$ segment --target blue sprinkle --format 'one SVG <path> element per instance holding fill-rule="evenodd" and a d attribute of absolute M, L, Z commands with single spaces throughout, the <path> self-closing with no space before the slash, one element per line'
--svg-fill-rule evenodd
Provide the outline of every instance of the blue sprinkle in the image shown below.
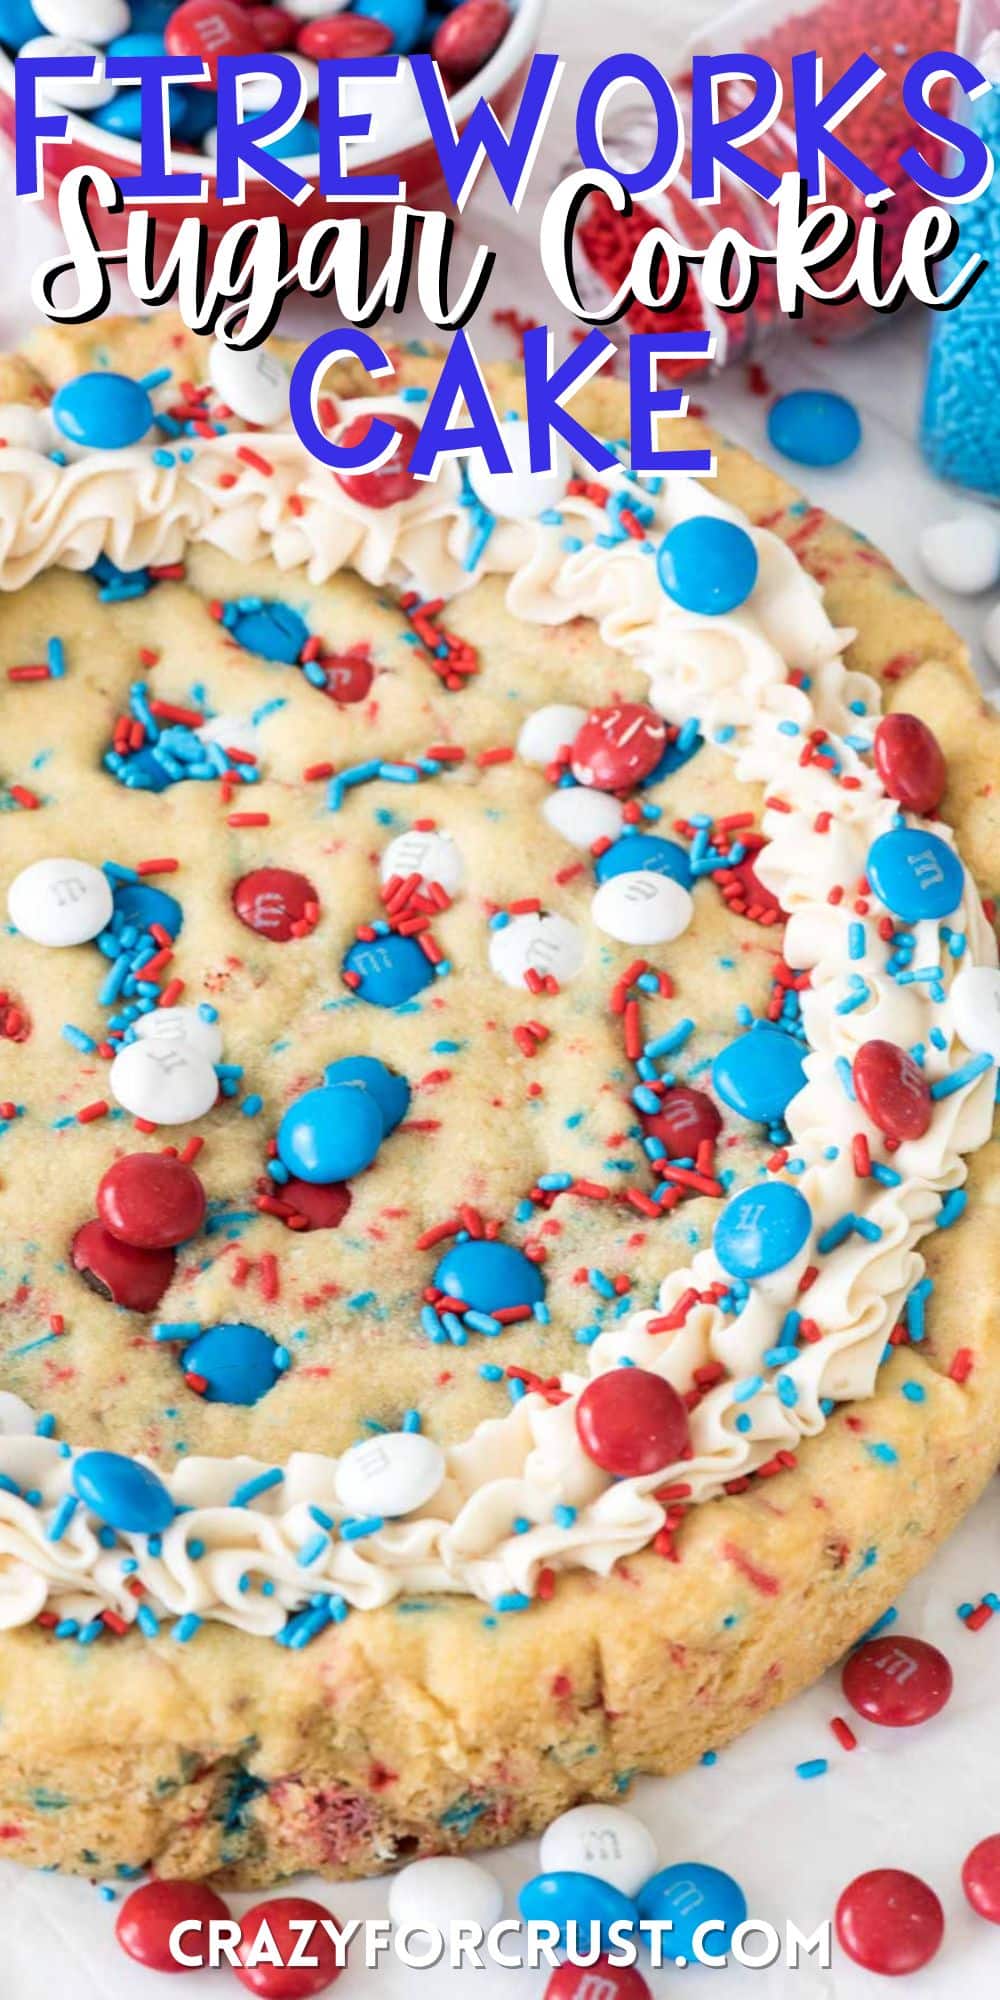
<path fill-rule="evenodd" d="M 340 1530 L 342 1539 L 346 1541 L 354 1541 L 366 1538 L 380 1531 L 384 1526 L 384 1520 L 380 1517 L 375 1516 L 362 1519 L 348 1520 L 342 1521 Z"/>
<path fill-rule="evenodd" d="M 79 1505 L 78 1497 L 72 1493 L 66 1495 L 59 1504 L 46 1531 L 46 1540 L 50 1542 L 58 1542 L 72 1519 Z"/>
<path fill-rule="evenodd" d="M 956 1189 L 943 1198 L 936 1220 L 936 1228 L 947 1229 L 960 1218 L 968 1204 L 968 1195 L 965 1189 Z"/>
<path fill-rule="evenodd" d="M 853 1103 L 855 1100 L 855 1092 L 851 1067 L 850 1063 L 844 1055 L 835 1059 L 834 1067 L 847 1096 Z"/>
<path fill-rule="evenodd" d="M 973 1057 L 959 1069 L 931 1084 L 929 1093 L 933 1099 L 938 1100 L 948 1097 L 963 1088 L 993 1066 L 993 1059 L 988 1053 L 982 1053 Z"/>
<path fill-rule="evenodd" d="M 284 1472 L 279 1468 L 275 1468 L 253 1477 L 236 1488 L 229 1502 L 230 1507 L 247 1507 L 257 1498 L 284 1482 Z"/>
<path fill-rule="evenodd" d="M 296 1557 L 297 1564 L 301 1567 L 310 1567 L 325 1554 L 330 1546 L 330 1538 L 325 1532 L 319 1531 L 308 1540 L 299 1550 Z"/>

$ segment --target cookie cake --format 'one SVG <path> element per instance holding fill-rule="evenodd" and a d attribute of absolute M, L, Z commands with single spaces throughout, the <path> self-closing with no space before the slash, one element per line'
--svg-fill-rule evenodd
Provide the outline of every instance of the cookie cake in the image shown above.
<path fill-rule="evenodd" d="M 537 1831 L 579 1799 L 618 1797 L 636 1773 L 678 1770 L 808 1683 L 869 1627 L 985 1486 L 1000 1442 L 998 1169 L 992 1135 L 1000 1024 L 995 926 L 1000 738 L 955 636 L 870 545 L 689 418 L 669 440 L 716 447 L 716 480 L 629 474 L 624 390 L 592 383 L 573 411 L 620 452 L 621 472 L 526 471 L 516 373 L 490 376 L 516 470 L 501 480 L 471 462 L 420 486 L 407 464 L 436 363 L 403 352 L 391 396 L 344 370 L 320 410 L 328 429 L 387 411 L 401 444 L 378 473 L 337 478 L 306 454 L 287 421 L 287 346 L 234 359 L 163 318 L 53 331 L 0 362 L 0 797 L 6 926 L 0 936 L 0 1833 L 6 1856 L 96 1875 L 137 1867 L 252 1886 L 305 1869 L 347 1876 Z"/>

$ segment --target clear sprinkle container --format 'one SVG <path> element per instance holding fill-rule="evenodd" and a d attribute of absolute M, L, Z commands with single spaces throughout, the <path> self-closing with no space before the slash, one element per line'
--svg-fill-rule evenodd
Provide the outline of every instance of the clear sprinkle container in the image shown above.
<path fill-rule="evenodd" d="M 986 258 L 986 267 L 959 306 L 933 315 L 921 441 L 929 464 L 939 476 L 985 496 L 1000 499 L 1000 176 L 998 172 L 977 199 L 954 209 L 962 231 L 955 252 L 940 268 L 939 291 L 955 278 L 973 252 Z M 958 49 L 991 78 L 991 87 L 971 102 L 960 94 L 954 112 L 983 138 L 996 159 L 1000 160 L 1000 0 L 965 0 L 960 19 Z"/>
<path fill-rule="evenodd" d="M 819 50 L 828 80 L 838 76 L 864 48 L 885 69 L 885 82 L 845 118 L 840 135 L 896 191 L 882 213 L 886 267 L 894 268 L 906 226 L 928 200 L 901 169 L 900 158 L 917 137 L 926 158 L 941 166 L 945 149 L 930 136 L 917 134 L 900 101 L 902 77 L 919 56 L 952 43 L 957 15 L 956 0 L 742 0 L 675 54 L 666 40 L 656 54 L 668 73 L 689 132 L 691 56 L 745 50 L 769 60 L 783 84 L 783 111 L 770 128 L 745 146 L 745 153 L 777 176 L 797 170 L 792 112 L 792 60 L 801 50 Z M 720 229 L 735 228 L 754 246 L 772 249 L 775 239 L 774 208 L 723 170 L 718 204 L 691 201 L 688 156 L 668 188 L 637 198 L 631 217 L 617 216 L 603 195 L 591 198 L 577 227 L 575 267 L 582 297 L 593 310 L 626 280 L 635 246 L 646 231 L 665 227 L 679 243 L 699 250 Z M 791 322 L 780 312 L 772 269 L 765 264 L 752 306 L 739 312 L 717 309 L 705 296 L 694 267 L 680 303 L 671 308 L 634 306 L 611 334 L 705 328 L 716 335 L 716 366 L 747 360 L 780 333 L 809 334 L 825 342 L 861 334 L 880 323 L 880 315 L 862 300 L 807 299 L 800 321 Z M 652 118 L 647 106 L 610 111 L 604 130 L 608 153 L 616 165 L 635 169 L 650 159 Z M 827 172 L 826 196 L 859 222 L 868 212 L 866 200 L 833 165 Z M 748 103 L 749 84 L 735 78 L 718 88 L 718 117 L 728 117 Z M 832 292 L 844 274 L 836 266 L 817 282 Z M 664 373 L 680 376 L 699 366 L 689 361 L 664 365 Z"/>

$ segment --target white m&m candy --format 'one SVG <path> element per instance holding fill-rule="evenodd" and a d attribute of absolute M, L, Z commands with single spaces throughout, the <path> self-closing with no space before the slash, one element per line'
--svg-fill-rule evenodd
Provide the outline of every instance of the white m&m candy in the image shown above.
<path fill-rule="evenodd" d="M 402 1931 L 438 1930 L 447 1939 L 452 1922 L 478 1924 L 486 1934 L 501 1917 L 503 1906 L 503 1890 L 498 1880 L 480 1865 L 460 1857 L 441 1856 L 422 1859 L 407 1866 L 392 1880 L 389 1891 L 388 1906 L 391 1921 Z"/>
<path fill-rule="evenodd" d="M 284 0 L 284 11 L 300 22 L 307 22 L 318 19 L 324 19 L 343 10 L 352 4 L 352 0 Z"/>
<path fill-rule="evenodd" d="M 383 883 L 395 877 L 406 878 L 419 873 L 424 883 L 436 883 L 450 896 L 454 896 L 463 879 L 464 867 L 462 856 L 452 836 L 446 831 L 414 828 L 394 838 L 384 851 L 380 863 L 380 875 Z"/>
<path fill-rule="evenodd" d="M 159 1125 L 181 1125 L 201 1117 L 213 1107 L 218 1093 L 218 1081 L 211 1063 L 197 1050 L 182 1042 L 138 1040 L 122 1049 L 111 1064 L 108 1081 L 112 1096 L 132 1115 Z"/>
<path fill-rule="evenodd" d="M 561 1815 L 543 1834 L 540 1845 L 540 1863 L 542 1872 L 571 1872 L 594 1876 L 620 1890 L 625 1895 L 633 1898 L 656 1871 L 658 1856 L 656 1845 L 650 1832 L 634 1815 L 614 1806 L 595 1804 L 578 1806 Z"/>
<path fill-rule="evenodd" d="M 584 943 L 579 927 L 558 914 L 530 913 L 514 917 L 509 923 L 492 934 L 489 950 L 490 963 L 493 970 L 509 987 L 521 988 L 530 983 L 525 976 L 531 972 L 541 979 L 552 977 L 562 986 L 580 971 L 584 961 Z"/>
<path fill-rule="evenodd" d="M 198 1007 L 192 1004 L 170 1007 L 156 1008 L 138 1017 L 133 1026 L 133 1034 L 138 1039 L 184 1047 L 202 1056 L 212 1065 L 222 1059 L 223 1047 L 222 1033 L 216 1020 L 203 1016 Z"/>
<path fill-rule="evenodd" d="M 282 87 L 281 82 L 270 73 L 258 76 L 248 75 L 242 85 L 242 109 L 245 114 L 254 114 L 268 110 L 277 103 Z M 303 86 L 303 105 L 314 103 L 317 97 L 319 72 L 315 63 L 308 57 L 294 52 L 282 51 L 284 61 L 293 65 L 298 72 Z"/>
<path fill-rule="evenodd" d="M 591 905 L 594 923 L 605 934 L 623 943 L 641 945 L 672 941 L 688 928 L 693 914 L 693 900 L 688 891 L 673 879 L 646 869 L 612 877 L 598 888 Z"/>
<path fill-rule="evenodd" d="M 84 0 L 53 0 L 32 0 L 33 10 L 42 27 L 53 37 L 71 37 L 84 28 L 90 42 L 103 45 L 126 33 L 130 27 L 131 10 L 126 0 Z"/>
<path fill-rule="evenodd" d="M 517 741 L 517 752 L 523 762 L 544 767 L 553 762 L 562 748 L 571 746 L 587 717 L 587 710 L 569 704 L 549 704 L 531 713 L 523 722 Z"/>
<path fill-rule="evenodd" d="M 1000 575 L 1000 528 L 991 515 L 970 512 L 962 516 L 928 525 L 920 534 L 918 544 L 921 561 L 934 582 L 959 594 L 975 594 L 992 588 Z"/>
<path fill-rule="evenodd" d="M 548 473 L 533 473 L 530 463 L 530 440 L 528 423 L 517 419 L 508 419 L 500 425 L 500 433 L 511 468 L 510 472 L 491 473 L 480 451 L 471 454 L 468 463 L 469 480 L 477 497 L 491 514 L 507 519 L 527 520 L 536 518 L 548 509 L 557 507 L 564 496 L 571 469 L 566 448 L 557 442 L 553 459 L 553 470 Z"/>
<path fill-rule="evenodd" d="M 110 885 L 103 871 L 82 860 L 55 856 L 32 863 L 15 877 L 8 890 L 7 905 L 11 922 L 21 934 L 39 944 L 62 948 L 87 942 L 104 930 L 111 919 L 114 904 Z"/>
<path fill-rule="evenodd" d="M 245 349 L 232 348 L 215 339 L 210 349 L 209 372 L 211 383 L 224 405 L 240 418 L 267 429 L 287 420 L 289 412 L 289 383 L 287 373 L 265 348 Z"/>
<path fill-rule="evenodd" d="M 418 1432 L 382 1433 L 349 1449 L 339 1461 L 334 1481 L 338 1500 L 354 1516 L 396 1518 L 410 1513 L 425 1505 L 439 1489 L 445 1472 L 445 1457 L 439 1445 Z"/>
<path fill-rule="evenodd" d="M 115 94 L 114 86 L 104 79 L 101 53 L 94 44 L 73 36 L 43 35 L 31 39 L 20 50 L 20 57 L 53 59 L 82 58 L 96 59 L 96 70 L 91 77 L 53 75 L 40 80 L 39 97 L 56 106 L 86 113 L 108 104 Z"/>
<path fill-rule="evenodd" d="M 951 986 L 949 996 L 955 1031 L 967 1048 L 975 1054 L 989 1054 L 995 1062 L 1000 1062 L 1000 971 L 993 968 L 968 965 L 958 973 Z"/>
<path fill-rule="evenodd" d="M 542 811 L 546 820 L 567 842 L 580 849 L 588 849 L 600 839 L 615 840 L 624 822 L 623 809 L 619 801 L 610 795 L 584 786 L 566 786 L 554 790 L 543 802 Z"/>

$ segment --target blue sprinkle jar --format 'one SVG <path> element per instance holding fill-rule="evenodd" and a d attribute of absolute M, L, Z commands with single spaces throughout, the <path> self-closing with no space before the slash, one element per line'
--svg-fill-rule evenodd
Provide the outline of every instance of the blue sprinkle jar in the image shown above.
<path fill-rule="evenodd" d="M 934 313 L 922 424 L 922 449 L 937 476 L 992 498 L 1000 498 L 1000 354 L 996 330 L 1000 320 L 1000 176 L 996 175 L 981 194 L 954 211 L 961 228 L 957 248 L 940 267 L 935 289 L 944 292 L 975 253 L 986 260 L 986 266 L 957 307 Z M 1000 157 L 1000 0 L 965 0 L 959 18 L 958 49 L 992 79 L 991 87 L 972 100 L 958 92 L 951 113 L 980 136 L 995 157 Z"/>

